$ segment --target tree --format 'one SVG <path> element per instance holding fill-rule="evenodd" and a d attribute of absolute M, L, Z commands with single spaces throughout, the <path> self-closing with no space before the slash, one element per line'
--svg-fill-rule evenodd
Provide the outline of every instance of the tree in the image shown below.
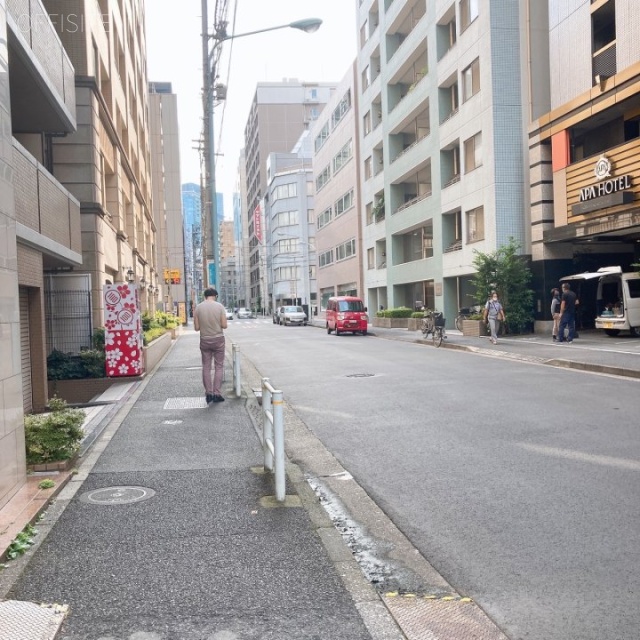
<path fill-rule="evenodd" d="M 513 238 L 509 238 L 508 244 L 499 247 L 496 251 L 486 254 L 475 250 L 473 264 L 476 270 L 472 282 L 476 292 L 475 297 L 478 304 L 484 305 L 491 294 L 492 290 L 496 290 L 504 307 L 510 332 L 520 333 L 527 329 L 533 321 L 533 307 L 534 291 L 528 287 L 533 276 L 523 256 L 517 254 L 522 246 Z"/>

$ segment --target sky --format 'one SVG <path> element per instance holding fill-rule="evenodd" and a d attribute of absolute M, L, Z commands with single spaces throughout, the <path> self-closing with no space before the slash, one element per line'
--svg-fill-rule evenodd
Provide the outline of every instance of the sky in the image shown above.
<path fill-rule="evenodd" d="M 356 55 L 356 0 L 229 0 L 228 32 L 239 34 L 285 24 L 305 18 L 320 18 L 324 23 L 313 35 L 289 28 L 235 39 L 224 43 L 218 81 L 227 85 L 227 100 L 215 108 L 216 152 L 216 190 L 224 194 L 225 218 L 231 218 L 232 194 L 236 187 L 239 152 L 243 146 L 244 129 L 257 83 L 293 78 L 303 81 L 340 82 Z M 201 0 L 182 0 L 178 3 L 165 0 L 146 0 L 146 11 L 148 80 L 171 82 L 173 91 L 177 95 L 180 139 L 181 182 L 200 182 L 200 157 L 196 149 L 202 130 L 202 71 Z M 215 1 L 209 0 L 209 17 L 212 24 Z"/>

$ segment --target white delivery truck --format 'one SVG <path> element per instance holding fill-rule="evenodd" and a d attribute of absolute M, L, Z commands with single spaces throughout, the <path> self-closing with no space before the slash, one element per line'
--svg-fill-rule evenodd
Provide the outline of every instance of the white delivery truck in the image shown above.
<path fill-rule="evenodd" d="M 616 336 L 622 331 L 629 331 L 633 335 L 640 336 L 640 273 L 636 272 L 623 273 L 620 266 L 599 268 L 597 272 L 588 272 L 564 277 L 559 280 L 562 282 L 597 280 L 596 309 L 595 325 L 596 329 L 603 329 L 607 335 Z"/>

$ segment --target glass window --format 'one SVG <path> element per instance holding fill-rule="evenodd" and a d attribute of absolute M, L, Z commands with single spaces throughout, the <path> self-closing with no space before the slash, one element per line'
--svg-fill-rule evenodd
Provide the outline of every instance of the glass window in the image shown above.
<path fill-rule="evenodd" d="M 482 165 L 482 137 L 481 132 L 464 142 L 465 164 L 465 173 L 468 173 Z"/>
<path fill-rule="evenodd" d="M 480 88 L 479 58 L 477 58 L 473 63 L 463 70 L 462 74 L 463 82 L 463 101 L 466 101 L 479 92 Z"/>
<path fill-rule="evenodd" d="M 479 11 L 479 0 L 460 0 L 460 11 L 461 31 L 463 31 L 478 17 Z"/>
<path fill-rule="evenodd" d="M 345 211 L 353 206 L 354 202 L 354 192 L 352 188 L 351 190 L 344 195 L 338 200 L 335 203 L 334 208 L 336 217 L 340 215 Z"/>
<path fill-rule="evenodd" d="M 325 226 L 331 221 L 332 217 L 332 209 L 333 208 L 329 207 L 319 214 L 317 221 L 317 228 L 320 229 Z"/>
<path fill-rule="evenodd" d="M 334 174 L 341 169 L 352 156 L 352 142 L 353 141 L 349 140 L 338 153 L 333 159 L 333 172 Z"/>
<path fill-rule="evenodd" d="M 329 135 L 329 124 L 327 121 L 324 125 L 317 136 L 314 142 L 314 147 L 316 152 L 323 146 L 325 142 Z"/>
<path fill-rule="evenodd" d="M 318 176 L 316 179 L 316 191 L 320 191 L 321 188 L 330 180 L 331 174 L 331 170 L 329 165 L 327 165 Z"/>
<path fill-rule="evenodd" d="M 476 242 L 484 239 L 485 235 L 484 222 L 484 214 L 483 207 L 478 207 L 467 211 L 466 216 L 467 242 L 470 243 Z"/>

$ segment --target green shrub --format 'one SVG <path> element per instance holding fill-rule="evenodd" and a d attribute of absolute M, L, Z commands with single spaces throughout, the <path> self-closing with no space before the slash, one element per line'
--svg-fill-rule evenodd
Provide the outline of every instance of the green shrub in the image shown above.
<path fill-rule="evenodd" d="M 408 318 L 412 316 L 413 310 L 409 308 L 405 307 L 400 307 L 396 308 L 386 309 L 376 313 L 377 317 L 394 318 Z"/>
<path fill-rule="evenodd" d="M 47 359 L 47 376 L 49 380 L 65 380 L 89 378 L 101 378 L 105 376 L 105 356 L 103 350 L 93 349 L 88 349 L 80 352 L 80 354 L 71 354 L 62 352 L 54 349 Z"/>
<path fill-rule="evenodd" d="M 92 348 L 95 350 L 104 352 L 105 346 L 105 331 L 104 327 L 100 327 L 95 329 L 93 333 L 92 340 Z"/>
<path fill-rule="evenodd" d="M 416 311 L 412 313 L 410 317 L 413 318 L 423 318 L 424 316 L 424 312 L 422 311 Z"/>
<path fill-rule="evenodd" d="M 146 346 L 154 340 L 163 335 L 168 331 L 163 327 L 154 327 L 143 333 L 143 345 Z"/>
<path fill-rule="evenodd" d="M 42 464 L 55 461 L 62 461 L 71 458 L 78 450 L 84 434 L 82 427 L 85 417 L 84 411 L 68 408 L 65 401 L 54 397 L 49 401 L 50 414 L 34 414 L 25 416 L 25 430 L 26 456 L 28 464 Z"/>

